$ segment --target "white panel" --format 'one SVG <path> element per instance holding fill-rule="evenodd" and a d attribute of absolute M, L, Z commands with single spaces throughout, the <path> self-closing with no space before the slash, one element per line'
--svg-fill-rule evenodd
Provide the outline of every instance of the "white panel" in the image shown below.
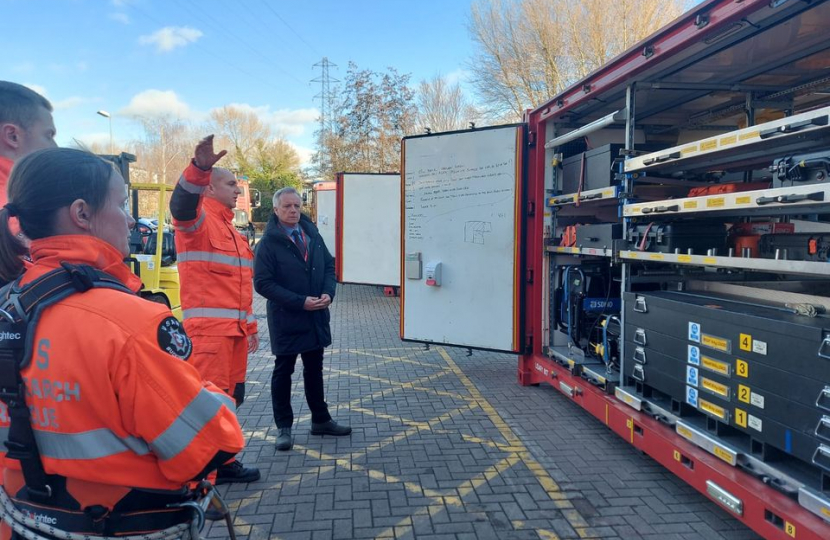
<path fill-rule="evenodd" d="M 516 236 L 517 126 L 507 126 L 498 128 L 404 139 L 405 194 L 404 255 L 420 253 L 424 271 L 419 279 L 403 279 L 403 338 L 408 339 L 509 351 L 516 350 L 515 333 L 517 255 Z M 441 285 L 436 287 L 427 285 L 427 266 L 441 262 Z"/>
<path fill-rule="evenodd" d="M 315 194 L 317 223 L 316 224 L 326 246 L 333 257 L 337 257 L 335 240 L 336 204 L 336 190 L 318 190 Z"/>
<path fill-rule="evenodd" d="M 400 175 L 362 174 L 344 173 L 339 188 L 343 192 L 342 213 L 342 238 L 341 269 L 343 282 L 391 286 L 400 286 L 400 244 L 401 196 Z"/>

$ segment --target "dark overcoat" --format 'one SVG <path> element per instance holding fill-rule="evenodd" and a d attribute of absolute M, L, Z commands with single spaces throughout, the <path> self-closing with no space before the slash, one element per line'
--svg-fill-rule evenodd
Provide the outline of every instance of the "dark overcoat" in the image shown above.
<path fill-rule="evenodd" d="M 316 227 L 306 215 L 301 215 L 300 224 L 308 241 L 308 257 L 305 261 L 299 249 L 281 226 L 276 215 L 272 214 L 263 237 L 255 248 L 254 289 L 267 300 L 267 319 L 272 353 L 276 355 L 295 354 L 326 347 L 331 344 L 330 317 L 329 309 L 309 311 L 303 309 L 306 296 L 319 297 L 326 293 L 334 300 L 336 285 L 334 261 Z"/>

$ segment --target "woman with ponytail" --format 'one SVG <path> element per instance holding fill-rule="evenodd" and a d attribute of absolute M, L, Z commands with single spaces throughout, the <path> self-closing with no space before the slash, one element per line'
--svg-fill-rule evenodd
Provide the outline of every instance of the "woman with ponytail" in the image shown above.
<path fill-rule="evenodd" d="M 109 163 L 85 151 L 55 148 L 36 151 L 17 162 L 9 180 L 8 201 L 0 212 L 0 278 L 14 281 L 14 288 L 3 289 L 0 305 L 13 306 L 7 295 L 44 289 L 41 278 L 67 269 L 91 269 L 125 286 L 91 288 L 46 305 L 28 336 L 34 347 L 19 369 L 27 388 L 26 397 L 41 463 L 51 485 L 47 500 L 42 500 L 42 489 L 28 490 L 20 462 L 4 454 L 10 423 L 5 404 L 0 404 L 0 458 L 3 486 L 0 490 L 0 516 L 19 538 L 28 537 L 43 525 L 25 517 L 37 513 L 61 530 L 95 536 L 120 536 L 170 528 L 186 530 L 194 515 L 189 510 L 171 511 L 170 506 L 189 500 L 188 483 L 203 478 L 242 449 L 243 441 L 232 399 L 209 383 L 202 383 L 199 374 L 188 362 L 193 345 L 167 307 L 135 296 L 141 282 L 122 260 L 129 255 L 129 234 L 134 222 L 127 210 L 127 189 L 123 179 Z M 26 250 L 8 226 L 14 216 L 29 240 L 32 266 L 24 270 L 19 256 Z"/>

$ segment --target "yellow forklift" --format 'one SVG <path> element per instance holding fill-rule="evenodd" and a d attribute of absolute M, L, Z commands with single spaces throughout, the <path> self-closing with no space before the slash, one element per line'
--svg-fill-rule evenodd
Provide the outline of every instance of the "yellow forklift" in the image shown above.
<path fill-rule="evenodd" d="M 166 224 L 168 201 L 167 194 L 173 187 L 157 183 L 134 183 L 130 181 L 130 164 L 137 160 L 133 154 L 123 153 L 116 155 L 100 155 L 104 159 L 113 162 L 126 182 L 130 191 L 131 213 L 136 222 L 130 240 L 131 255 L 125 262 L 130 265 L 133 272 L 141 278 L 143 287 L 139 294 L 146 299 L 167 305 L 178 319 L 182 319 L 179 276 L 176 264 L 176 254 L 173 229 Z M 141 196 L 156 197 L 158 202 L 156 217 L 141 217 L 139 210 L 139 201 Z"/>

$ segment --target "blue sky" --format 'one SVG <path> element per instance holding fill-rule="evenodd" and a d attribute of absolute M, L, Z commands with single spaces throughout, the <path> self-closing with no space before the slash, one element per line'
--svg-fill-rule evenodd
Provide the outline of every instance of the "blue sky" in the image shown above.
<path fill-rule="evenodd" d="M 54 105 L 58 144 L 67 145 L 73 140 L 109 144 L 108 120 L 95 114 L 98 109 L 110 112 L 117 147 L 139 136 L 142 131 L 130 115 L 173 114 L 194 121 L 204 119 L 211 109 L 233 104 L 253 108 L 307 157 L 311 151 L 319 103 L 313 99 L 321 87 L 309 81 L 321 75 L 311 67 L 325 57 L 339 66 L 330 75 L 343 80 L 349 60 L 361 67 L 383 72 L 388 65 L 411 75 L 414 83 L 439 73 L 462 82 L 474 48 L 466 27 L 470 9 L 470 0 L 350 0 L 0 0 L 4 40 L 0 79 L 22 83 L 44 92 Z"/>

